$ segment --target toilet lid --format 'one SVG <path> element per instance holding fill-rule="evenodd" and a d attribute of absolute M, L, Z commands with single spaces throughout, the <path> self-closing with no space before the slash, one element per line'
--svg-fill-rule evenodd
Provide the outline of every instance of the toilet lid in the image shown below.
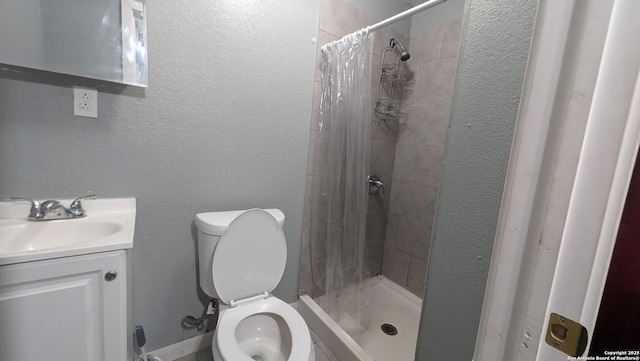
<path fill-rule="evenodd" d="M 221 236 L 215 250 L 212 265 L 212 273 L 214 286 L 220 300 L 226 304 L 262 293 L 272 291 L 278 284 L 283 274 L 286 262 L 287 248 L 284 232 L 272 215 L 260 209 L 250 209 L 234 219 Z"/>

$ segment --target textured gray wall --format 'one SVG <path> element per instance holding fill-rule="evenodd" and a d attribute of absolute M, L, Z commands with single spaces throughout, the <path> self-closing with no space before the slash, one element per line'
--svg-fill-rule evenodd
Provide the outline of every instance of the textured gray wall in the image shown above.
<path fill-rule="evenodd" d="M 500 207 L 509 156 L 537 7 L 537 0 L 469 0 L 466 10 L 450 127 L 445 152 L 444 169 L 430 257 L 416 360 L 472 360 Z"/>
<path fill-rule="evenodd" d="M 311 38 L 317 36 L 319 0 L 254 1 L 249 5 L 233 0 L 197 0 L 188 2 L 148 1 L 149 89 L 143 90 L 65 76 L 13 68 L 0 72 L 0 199 L 14 196 L 66 198 L 94 191 L 101 197 L 135 196 L 139 202 L 133 252 L 134 322 L 145 325 L 149 349 L 155 349 L 192 336 L 195 332 L 182 330 L 181 320 L 186 314 L 200 315 L 206 298 L 198 288 L 193 218 L 197 212 L 255 207 L 279 207 L 287 217 L 285 227 L 289 255 L 284 277 L 274 293 L 289 303 L 296 298 L 315 53 Z M 98 120 L 72 116 L 72 84 L 100 87 Z"/>

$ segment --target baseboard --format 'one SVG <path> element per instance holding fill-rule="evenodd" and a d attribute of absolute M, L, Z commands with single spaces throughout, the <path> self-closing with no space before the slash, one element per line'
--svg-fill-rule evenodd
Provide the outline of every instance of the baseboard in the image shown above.
<path fill-rule="evenodd" d="M 213 337 L 213 332 L 214 331 L 202 334 L 196 336 L 148 353 L 149 354 L 160 358 L 164 361 L 173 361 L 180 358 L 197 352 L 202 349 L 210 348 Z"/>

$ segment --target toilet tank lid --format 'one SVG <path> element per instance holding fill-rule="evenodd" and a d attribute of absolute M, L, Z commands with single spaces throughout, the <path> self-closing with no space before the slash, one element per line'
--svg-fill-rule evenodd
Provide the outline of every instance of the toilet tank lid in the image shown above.
<path fill-rule="evenodd" d="M 205 233 L 216 236 L 220 236 L 227 229 L 231 222 L 237 218 L 241 214 L 248 210 L 238 210 L 236 211 L 230 211 L 212 212 L 198 213 L 196 216 L 195 223 L 198 228 Z M 274 217 L 280 227 L 283 227 L 285 218 L 284 213 L 278 209 L 273 208 L 271 209 L 262 209 Z"/>

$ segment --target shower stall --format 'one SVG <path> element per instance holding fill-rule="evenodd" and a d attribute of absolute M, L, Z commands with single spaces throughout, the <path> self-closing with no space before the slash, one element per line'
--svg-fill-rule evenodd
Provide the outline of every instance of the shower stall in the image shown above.
<path fill-rule="evenodd" d="M 303 244 L 301 258 L 299 310 L 311 328 L 329 347 L 340 361 L 413 359 L 415 350 L 439 181 L 452 97 L 460 34 L 461 17 L 435 26 L 388 26 L 386 21 L 343 37 L 344 20 L 322 7 L 318 42 L 328 45 L 323 48 L 316 73 L 305 205 Z M 346 12 L 359 14 L 350 25 L 354 29 L 370 25 L 368 10 L 343 0 L 330 0 Z"/>

